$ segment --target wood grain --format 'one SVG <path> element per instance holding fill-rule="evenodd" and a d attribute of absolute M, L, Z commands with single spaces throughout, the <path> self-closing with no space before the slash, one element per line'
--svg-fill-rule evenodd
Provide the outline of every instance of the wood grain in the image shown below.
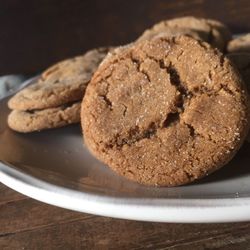
<path fill-rule="evenodd" d="M 0 236 L 6 234 L 11 234 L 24 231 L 31 230 L 42 227 L 46 227 L 50 225 L 75 221 L 79 219 L 84 219 L 93 217 L 89 215 L 78 213 L 73 212 L 65 209 L 61 209 L 60 213 L 58 213 L 58 208 L 54 206 L 48 206 L 47 204 L 41 203 L 31 199 L 23 199 L 15 202 L 11 202 L 4 204 L 0 206 L 0 220 L 1 224 L 0 231 Z M 12 216 L 16 219 L 10 220 Z"/>
<path fill-rule="evenodd" d="M 74 0 L 69 1 L 57 0 L 39 0 L 35 1 L 1 0 L 0 7 L 0 74 L 12 73 L 33 74 L 38 72 L 53 63 L 64 58 L 78 54 L 92 47 L 112 44 L 117 45 L 127 43 L 134 40 L 145 28 L 162 19 L 186 15 L 193 15 L 218 19 L 224 22 L 236 33 L 250 31 L 250 24 L 249 20 L 250 6 L 249 0 L 229 1 L 219 0 L 171 0 L 167 1 L 157 0 L 132 1 L 116 0 L 103 1 L 99 0 L 86 1 Z M 41 203 L 24 196 L 0 184 L 0 249 L 85 249 L 172 249 L 176 250 L 185 249 L 225 249 L 229 250 L 250 249 L 250 223 L 196 224 L 182 224 L 152 223 L 113 219 L 75 212 Z"/>
<path fill-rule="evenodd" d="M 142 222 L 114 219 L 77 213 L 48 205 L 29 199 L 28 200 L 18 201 L 15 207 L 12 203 L 0 207 L 1 220 L 0 243 L 0 249 L 136 249 L 140 250 L 147 249 L 211 249 L 215 248 L 224 249 L 246 249 L 250 242 L 250 223 L 206 224 L 177 224 L 155 223 Z"/>
<path fill-rule="evenodd" d="M 3 185 L 0 185 L 0 205 L 2 205 L 9 202 L 14 202 L 18 200 L 21 200 L 26 199 L 28 198 L 24 196 L 19 193 L 14 191 L 7 187 Z"/>

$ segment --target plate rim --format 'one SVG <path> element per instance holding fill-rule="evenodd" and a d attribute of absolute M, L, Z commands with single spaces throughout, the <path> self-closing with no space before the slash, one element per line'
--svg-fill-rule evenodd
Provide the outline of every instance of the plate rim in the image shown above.
<path fill-rule="evenodd" d="M 194 198 L 190 199 L 162 198 L 144 198 L 116 197 L 105 195 L 99 195 L 91 193 L 79 191 L 49 183 L 18 170 L 14 169 L 6 164 L 0 162 L 0 181 L 7 186 L 25 195 L 48 204 L 76 211 L 115 218 L 154 222 L 186 223 L 237 222 L 250 220 L 250 197 L 220 198 L 208 198 L 202 199 Z"/>

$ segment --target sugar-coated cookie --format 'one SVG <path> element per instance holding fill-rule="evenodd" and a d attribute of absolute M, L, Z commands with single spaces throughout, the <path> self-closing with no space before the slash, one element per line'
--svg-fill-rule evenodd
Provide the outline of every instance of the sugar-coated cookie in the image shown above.
<path fill-rule="evenodd" d="M 167 186 L 175 186 L 191 182 L 212 172 L 226 164 L 235 154 L 245 139 L 248 132 L 249 122 L 249 104 L 248 95 L 242 80 L 238 72 L 228 59 L 207 43 L 185 36 L 164 38 L 142 41 L 123 49 L 117 49 L 115 53 L 106 58 L 96 72 L 87 88 L 81 111 L 81 121 L 86 145 L 95 156 L 119 174 L 137 182 L 148 185 Z"/>

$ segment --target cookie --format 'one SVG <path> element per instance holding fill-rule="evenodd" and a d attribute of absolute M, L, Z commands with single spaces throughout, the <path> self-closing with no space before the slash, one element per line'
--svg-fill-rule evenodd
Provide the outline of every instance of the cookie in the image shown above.
<path fill-rule="evenodd" d="M 169 37 L 174 36 L 187 35 L 199 40 L 203 40 L 203 36 L 201 36 L 198 32 L 191 29 L 190 28 L 176 27 L 167 26 L 165 22 L 161 22 L 157 24 L 150 29 L 146 30 L 142 35 L 143 36 L 139 37 L 137 41 L 148 40 L 159 37 L 162 37 L 167 36 L 165 37 L 171 36 Z"/>
<path fill-rule="evenodd" d="M 228 43 L 227 50 L 230 53 L 245 52 L 250 53 L 250 33 L 236 38 L 235 38 Z"/>
<path fill-rule="evenodd" d="M 148 185 L 167 186 L 175 186 L 188 183 L 207 175 L 226 164 L 235 154 L 244 140 L 248 131 L 249 104 L 247 92 L 237 70 L 232 66 L 231 62 L 218 51 L 206 43 L 186 36 L 167 38 L 160 38 L 137 43 L 108 57 L 97 70 L 87 88 L 81 110 L 81 121 L 85 143 L 91 152 L 98 158 L 119 174 L 137 182 Z"/>
<path fill-rule="evenodd" d="M 71 124 L 78 123 L 80 120 L 80 112 L 81 102 L 74 102 L 76 103 L 60 106 L 55 108 L 51 108 L 40 110 L 26 111 L 14 110 L 9 114 L 8 119 L 8 124 L 10 128 L 16 131 L 24 133 L 43 130 L 48 129 L 62 127 Z"/>
<path fill-rule="evenodd" d="M 231 38 L 231 34 L 229 30 L 225 25 L 220 22 L 216 20 L 199 18 L 194 17 L 190 16 L 185 16 L 187 17 L 183 17 L 162 21 L 156 24 L 151 28 L 147 30 L 139 37 L 139 41 L 147 39 L 147 40 L 152 38 L 156 36 L 160 33 L 163 33 L 170 36 L 177 35 L 189 35 L 196 39 L 198 38 L 209 43 L 213 46 L 218 48 L 223 51 L 227 43 Z"/>
<path fill-rule="evenodd" d="M 242 76 L 248 90 L 248 93 L 250 93 L 250 54 L 246 53 L 233 53 L 227 55 L 235 64 L 239 70 Z M 250 141 L 250 133 L 248 133 L 248 135 L 246 139 L 249 143 Z"/>
<path fill-rule="evenodd" d="M 109 49 L 107 48 L 101 48 L 89 51 L 82 56 L 75 57 L 58 63 L 46 70 L 37 81 L 37 82 L 27 87 L 19 92 L 13 97 L 9 101 L 8 105 L 10 109 L 21 110 L 30 110 L 43 109 L 55 107 L 82 99 L 87 85 L 96 69 L 107 53 Z"/>

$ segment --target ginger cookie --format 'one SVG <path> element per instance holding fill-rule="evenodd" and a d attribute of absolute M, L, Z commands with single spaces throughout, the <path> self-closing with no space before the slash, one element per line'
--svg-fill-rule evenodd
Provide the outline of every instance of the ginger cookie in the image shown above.
<path fill-rule="evenodd" d="M 190 16 L 185 16 L 187 17 L 183 17 L 162 21 L 156 24 L 151 28 L 147 30 L 139 37 L 139 41 L 147 39 L 152 39 L 160 33 L 162 33 L 168 36 L 188 35 L 194 38 L 198 38 L 209 43 L 213 46 L 218 48 L 223 51 L 227 43 L 231 38 L 231 34 L 229 30 L 225 25 L 220 22 L 216 20 L 199 18 L 194 17 Z"/>
<path fill-rule="evenodd" d="M 36 82 L 22 90 L 10 99 L 8 105 L 10 109 L 21 110 L 26 110 L 43 109 L 55 107 L 82 99 L 87 85 L 98 66 L 108 52 L 109 48 L 101 48 L 88 51 L 82 56 L 68 59 L 58 63 L 46 70 Z"/>
<path fill-rule="evenodd" d="M 235 154 L 243 142 L 248 132 L 249 105 L 247 92 L 241 78 L 229 60 L 218 51 L 206 43 L 186 36 L 167 38 L 161 38 L 139 42 L 122 50 L 118 50 L 106 59 L 97 70 L 87 88 L 81 110 L 81 121 L 85 143 L 93 154 L 119 174 L 137 182 L 148 185 L 165 186 L 175 186 L 188 183 L 207 175 L 226 164 Z"/>
<path fill-rule="evenodd" d="M 237 37 L 233 39 L 228 43 L 227 50 L 230 53 L 234 53 L 241 52 L 250 53 L 250 33 L 248 34 Z"/>
<path fill-rule="evenodd" d="M 48 129 L 62 127 L 71 124 L 78 123 L 80 120 L 80 112 L 81 102 L 74 102 L 76 103 L 67 104 L 55 108 L 51 108 L 40 110 L 26 111 L 14 110 L 9 114 L 8 119 L 8 124 L 10 128 L 16 131 L 24 133 L 43 130 Z"/>

